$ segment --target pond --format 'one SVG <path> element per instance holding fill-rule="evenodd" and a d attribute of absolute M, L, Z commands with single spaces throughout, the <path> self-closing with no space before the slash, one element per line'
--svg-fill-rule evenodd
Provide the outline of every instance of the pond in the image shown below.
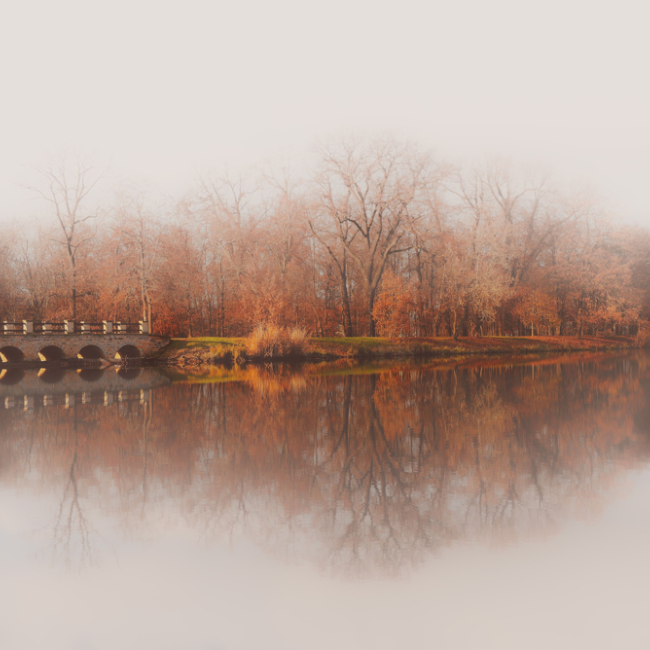
<path fill-rule="evenodd" d="M 578 648 L 647 647 L 650 567 L 650 354 L 634 352 L 527 359 L 497 359 L 443 365 L 406 363 L 387 367 L 356 367 L 343 363 L 298 368 L 287 366 L 216 368 L 199 376 L 187 376 L 146 368 L 121 371 L 0 370 L 0 645 L 1 649 L 209 649 Z"/>

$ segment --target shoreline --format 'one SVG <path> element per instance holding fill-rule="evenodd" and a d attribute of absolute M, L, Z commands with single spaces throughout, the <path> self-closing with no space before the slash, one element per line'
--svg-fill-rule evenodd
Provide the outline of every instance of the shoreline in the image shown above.
<path fill-rule="evenodd" d="M 591 336 L 575 337 L 466 337 L 455 340 L 450 337 L 406 339 L 398 339 L 358 337 L 344 338 L 310 338 L 303 353 L 283 356 L 254 356 L 246 354 L 246 339 L 237 338 L 204 337 L 188 339 L 172 339 L 169 345 L 153 358 L 158 365 L 178 368 L 238 364 L 258 364 L 282 362 L 318 363 L 345 360 L 363 362 L 399 360 L 460 359 L 480 356 L 493 358 L 537 354 L 548 354 L 626 350 L 639 349 L 648 346 L 645 341 L 641 342 L 635 337 L 614 336 L 600 337 Z"/>
<path fill-rule="evenodd" d="M 310 338 L 302 353 L 280 356 L 258 356 L 246 354 L 246 339 L 210 337 L 171 339 L 170 344 L 152 356 L 129 360 L 128 367 L 161 367 L 198 370 L 218 366 L 262 365 L 271 363 L 306 364 L 325 364 L 338 362 L 371 363 L 410 361 L 439 361 L 457 362 L 465 360 L 491 359 L 496 360 L 517 357 L 552 355 L 589 352 L 628 351 L 649 347 L 649 343 L 636 337 L 610 336 L 559 337 L 468 337 L 455 340 L 451 337 L 400 339 L 358 337 L 342 338 Z M 117 367 L 122 365 L 106 359 L 84 360 L 71 358 L 58 361 L 9 362 L 0 364 L 0 370 L 15 368 L 27 369 L 54 368 L 73 369 Z"/>
<path fill-rule="evenodd" d="M 596 349 L 589 351 L 495 355 L 470 355 L 459 357 L 380 359 L 372 361 L 348 358 L 329 361 L 304 360 L 291 362 L 241 363 L 188 366 L 159 365 L 158 369 L 173 382 L 200 384 L 240 382 L 251 382 L 258 386 L 266 382 L 276 390 L 283 387 L 293 386 L 297 378 L 300 382 L 306 377 L 352 376 L 421 370 L 454 371 L 460 369 L 495 369 L 520 366 L 539 367 L 568 363 L 599 362 L 634 354 L 637 348 L 620 349 Z"/>

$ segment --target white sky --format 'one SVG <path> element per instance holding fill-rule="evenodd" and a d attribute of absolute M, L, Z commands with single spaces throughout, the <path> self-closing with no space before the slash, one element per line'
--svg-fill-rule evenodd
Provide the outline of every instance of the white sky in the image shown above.
<path fill-rule="evenodd" d="M 156 183 L 174 194 L 188 186 L 199 168 L 224 164 L 254 163 L 266 156 L 306 149 L 316 138 L 342 130 L 385 129 L 414 138 L 450 157 L 497 154 L 549 163 L 563 175 L 591 180 L 626 215 L 650 225 L 650 194 L 645 190 L 650 173 L 650 43 L 643 3 L 579 1 L 507 2 L 501 0 L 428 2 L 288 1 L 175 2 L 4 2 L 0 24 L 0 221 L 32 215 L 40 208 L 19 185 L 30 181 L 29 163 L 39 163 L 49 154 L 73 147 L 111 165 L 111 175 Z"/>

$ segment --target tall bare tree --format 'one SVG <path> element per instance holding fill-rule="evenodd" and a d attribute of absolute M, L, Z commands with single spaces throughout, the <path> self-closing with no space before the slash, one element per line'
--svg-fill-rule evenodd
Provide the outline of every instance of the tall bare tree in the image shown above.
<path fill-rule="evenodd" d="M 373 309 L 378 288 L 389 257 L 409 249 L 410 222 L 419 220 L 418 201 L 429 180 L 431 161 L 429 154 L 423 154 L 409 144 L 403 144 L 387 138 L 369 139 L 343 139 L 322 147 L 320 151 L 321 166 L 317 179 L 320 211 L 330 222 L 331 231 L 350 260 L 356 265 L 362 279 L 368 335 L 375 336 L 375 323 Z M 340 271 L 344 266 L 337 262 Z"/>
<path fill-rule="evenodd" d="M 137 291 L 141 305 L 142 319 L 152 325 L 152 313 L 153 293 L 156 287 L 157 268 L 161 257 L 161 238 L 165 231 L 165 227 L 152 209 L 147 206 L 142 195 L 132 191 L 123 193 L 119 198 L 116 211 L 115 233 L 122 252 L 123 271 L 137 286 Z"/>
<path fill-rule="evenodd" d="M 78 282 L 77 271 L 78 254 L 80 249 L 91 237 L 91 233 L 83 227 L 87 222 L 98 217 L 97 212 L 90 213 L 86 211 L 87 198 L 104 175 L 94 167 L 88 159 L 78 156 L 72 161 L 66 157 L 62 157 L 46 166 L 36 169 L 45 181 L 44 186 L 30 188 L 50 205 L 60 228 L 60 239 L 55 240 L 65 249 L 69 263 L 70 275 L 71 304 L 73 320 L 77 319 L 77 286 Z"/>

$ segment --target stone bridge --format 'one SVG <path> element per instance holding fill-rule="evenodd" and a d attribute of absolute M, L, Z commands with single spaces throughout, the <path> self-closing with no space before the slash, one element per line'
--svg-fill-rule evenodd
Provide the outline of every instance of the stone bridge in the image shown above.
<path fill-rule="evenodd" d="M 113 359 L 136 358 L 150 356 L 168 344 L 169 338 L 148 334 L 147 323 L 126 324 L 109 322 L 95 323 L 73 323 L 69 320 L 62 323 L 35 323 L 24 321 L 20 323 L 3 323 L 3 331 L 0 335 L 0 361 L 4 363 L 18 363 L 24 361 L 55 361 L 69 358 L 92 359 Z"/>

